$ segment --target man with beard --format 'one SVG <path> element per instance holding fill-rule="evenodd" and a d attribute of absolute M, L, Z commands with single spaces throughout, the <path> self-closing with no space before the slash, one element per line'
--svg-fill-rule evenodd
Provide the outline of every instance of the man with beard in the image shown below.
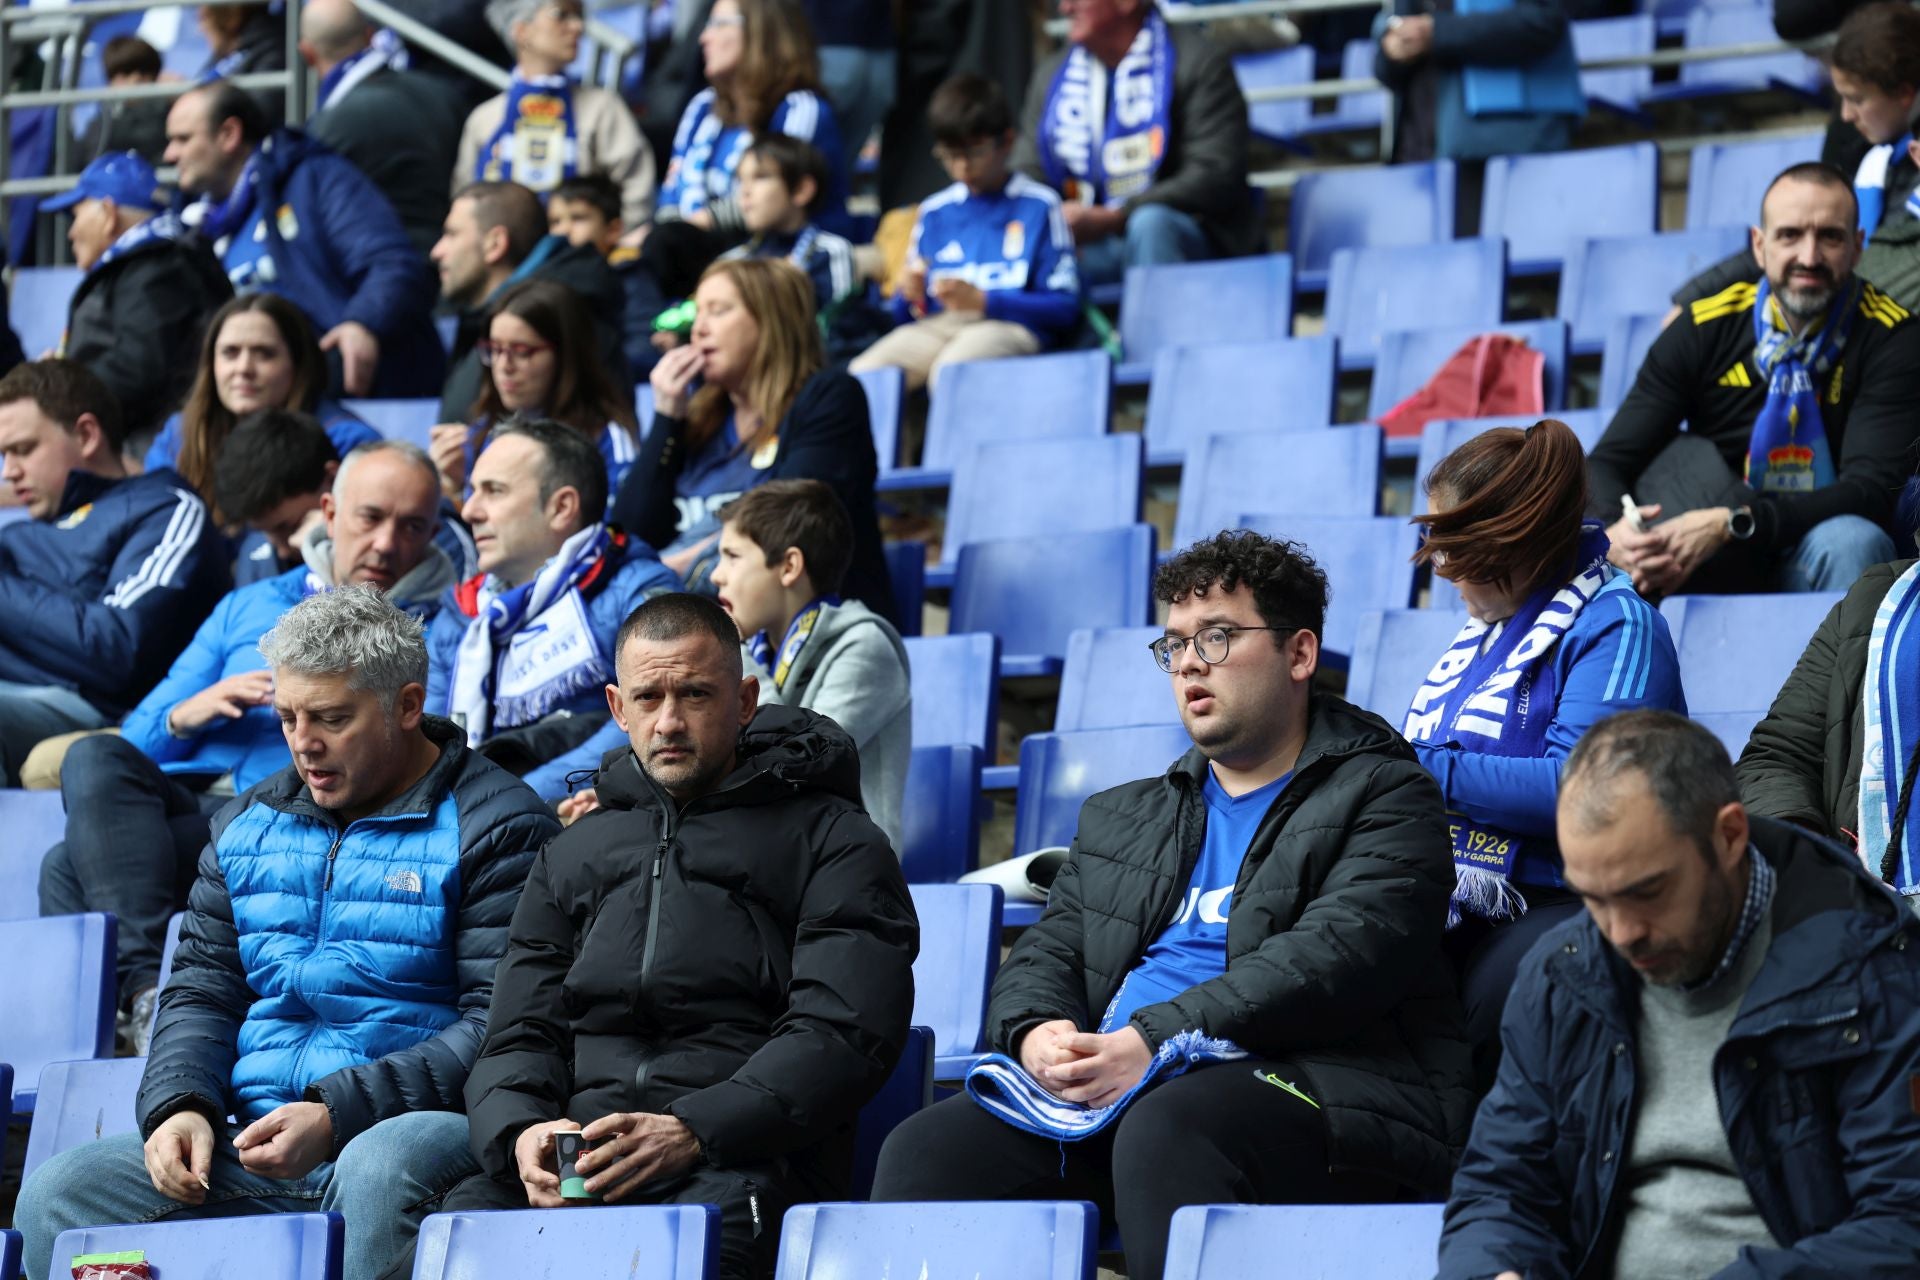
<path fill-rule="evenodd" d="M 1920 334 L 1905 310 L 1854 273 L 1862 248 L 1854 189 L 1838 171 L 1816 162 L 1787 168 L 1768 188 L 1750 242 L 1763 276 L 1695 302 L 1658 338 L 1589 462 L 1593 513 L 1610 521 L 1611 558 L 1647 597 L 1715 591 L 1819 591 L 1847 589 L 1867 566 L 1894 558 L 1895 511 L 1902 486 L 1914 470 L 1920 394 Z"/>

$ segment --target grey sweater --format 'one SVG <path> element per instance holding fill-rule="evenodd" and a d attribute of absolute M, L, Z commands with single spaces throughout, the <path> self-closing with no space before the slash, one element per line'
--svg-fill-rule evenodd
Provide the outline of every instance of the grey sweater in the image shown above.
<path fill-rule="evenodd" d="M 859 753 L 863 799 L 871 820 L 885 833 L 899 857 L 902 840 L 901 814 L 911 750 L 911 696 L 907 653 L 897 632 L 886 620 L 856 600 L 826 608 L 788 673 L 784 687 L 776 687 L 772 675 L 747 656 L 747 669 L 761 680 L 761 702 L 801 707 L 831 718 L 853 738 Z"/>

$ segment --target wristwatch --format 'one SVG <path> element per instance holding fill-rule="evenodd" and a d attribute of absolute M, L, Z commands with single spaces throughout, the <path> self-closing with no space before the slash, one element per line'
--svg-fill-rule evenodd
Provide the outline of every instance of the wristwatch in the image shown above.
<path fill-rule="evenodd" d="M 1751 507 L 1743 506 L 1730 509 L 1727 521 L 1728 534 L 1734 541 L 1745 541 L 1752 537 L 1756 526 Z"/>

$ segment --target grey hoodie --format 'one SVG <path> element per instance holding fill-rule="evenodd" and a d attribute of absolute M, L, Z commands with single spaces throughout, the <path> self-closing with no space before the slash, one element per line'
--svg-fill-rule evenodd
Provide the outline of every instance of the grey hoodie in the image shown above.
<path fill-rule="evenodd" d="M 907 654 L 900 636 L 888 622 L 859 601 L 826 607 L 780 689 L 769 673 L 746 654 L 747 671 L 761 679 L 761 702 L 801 707 L 831 718 L 853 739 L 859 753 L 863 802 L 872 821 L 884 832 L 899 857 L 902 838 L 901 813 L 911 750 L 911 697 Z"/>

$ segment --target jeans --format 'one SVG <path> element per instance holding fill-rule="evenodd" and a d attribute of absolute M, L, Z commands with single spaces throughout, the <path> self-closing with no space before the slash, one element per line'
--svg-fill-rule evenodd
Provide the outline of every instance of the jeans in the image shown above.
<path fill-rule="evenodd" d="M 154 1188 L 144 1164 L 144 1143 L 138 1134 L 121 1134 L 70 1149 L 48 1160 L 23 1184 L 13 1222 L 24 1238 L 27 1275 L 47 1276 L 54 1242 L 61 1231 L 78 1227 L 286 1212 L 338 1211 L 346 1226 L 343 1280 L 374 1280 L 393 1258 L 410 1251 L 421 1220 L 435 1209 L 446 1191 L 478 1169 L 469 1151 L 468 1124 L 464 1114 L 427 1110 L 384 1120 L 350 1141 L 335 1162 L 321 1165 L 301 1179 L 283 1181 L 256 1175 L 242 1167 L 231 1144 L 237 1125 L 215 1144 L 207 1203 L 191 1207 L 169 1199 Z"/>
<path fill-rule="evenodd" d="M 829 45 L 818 50 L 823 86 L 832 104 L 846 152 L 846 163 L 851 172 L 862 148 L 876 127 L 881 126 L 895 99 L 897 83 L 897 57 L 893 50 Z"/>
<path fill-rule="evenodd" d="M 74 731 L 106 727 L 108 720 L 79 693 L 58 686 L 37 686 L 0 681 L 0 787 L 16 786 L 20 768 L 35 745 L 45 739 Z"/>
<path fill-rule="evenodd" d="M 1107 284 L 1121 282 L 1128 267 L 1169 264 L 1206 260 L 1215 256 L 1203 229 L 1195 218 L 1168 205 L 1154 203 L 1137 206 L 1129 213 L 1123 235 L 1076 247 L 1082 285 Z"/>
<path fill-rule="evenodd" d="M 211 829 L 209 815 L 229 798 L 202 795 L 168 774 L 136 746 L 120 737 L 103 735 L 80 740 L 69 750 L 60 774 L 67 819 L 66 839 L 47 853 L 40 871 L 40 911 L 45 916 L 107 911 L 117 917 L 117 972 L 122 1003 L 129 1008 L 139 992 L 156 984 L 169 916 L 184 907 Z"/>
<path fill-rule="evenodd" d="M 1843 515 L 1830 518 L 1815 525 L 1780 565 L 1779 590 L 1787 592 L 1844 591 L 1850 589 L 1868 567 L 1896 559 L 1894 541 L 1880 526 L 1858 515 Z"/>

